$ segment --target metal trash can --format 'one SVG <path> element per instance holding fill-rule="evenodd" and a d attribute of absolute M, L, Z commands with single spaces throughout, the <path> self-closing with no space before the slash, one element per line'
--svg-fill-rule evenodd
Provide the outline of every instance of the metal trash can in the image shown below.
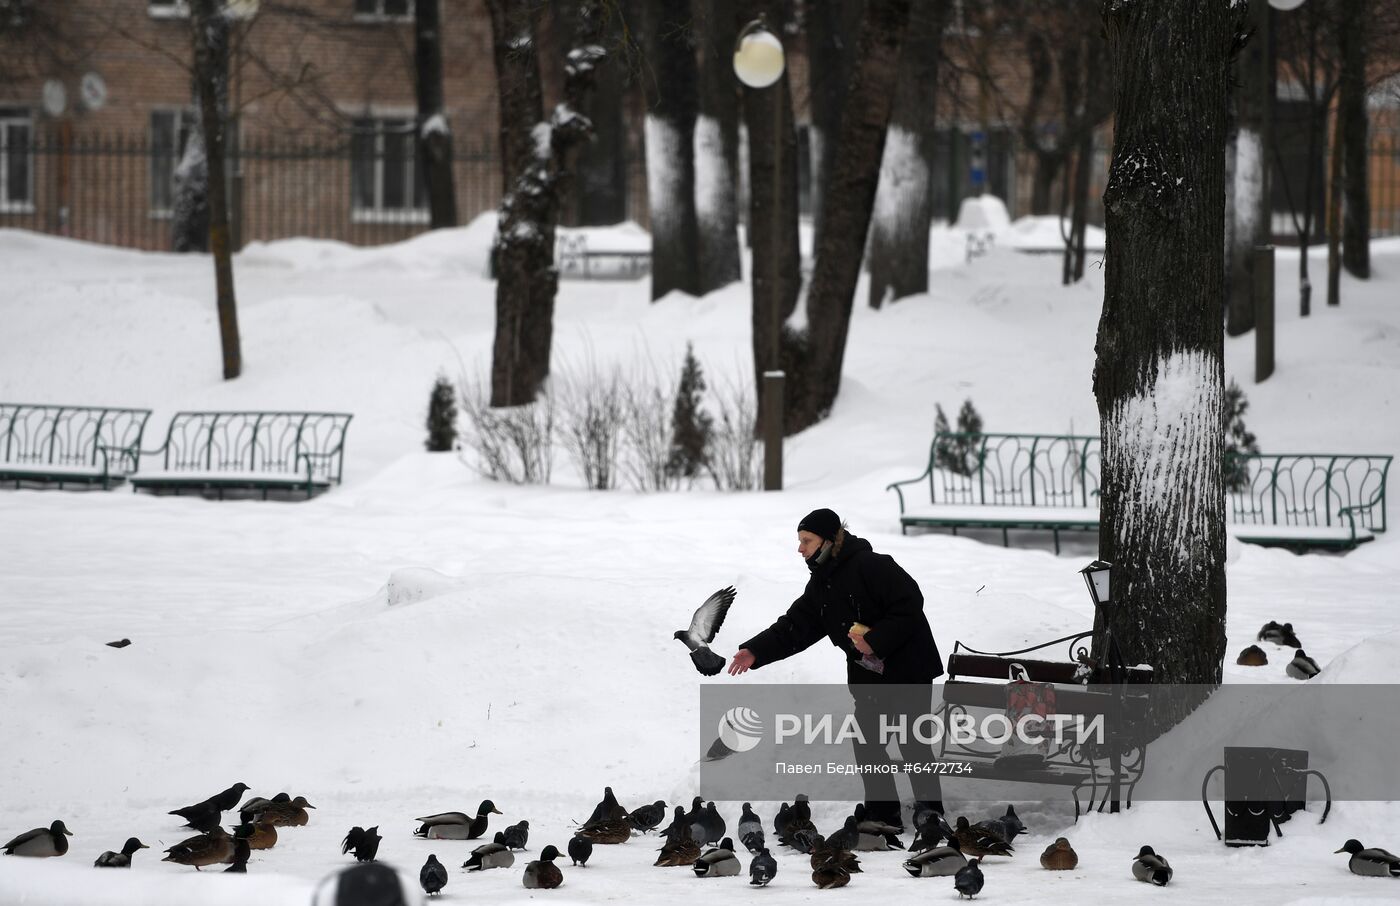
<path fill-rule="evenodd" d="M 1330 785 L 1320 772 L 1308 769 L 1308 751 L 1265 747 L 1224 747 L 1224 764 L 1215 766 L 1206 773 L 1202 783 L 1202 801 L 1218 839 L 1232 847 L 1270 845 L 1270 827 L 1282 837 L 1280 825 L 1306 806 L 1308 775 L 1317 776 L 1325 788 L 1326 805 L 1319 823 L 1325 822 L 1331 806 Z M 1223 834 L 1209 805 L 1207 786 L 1211 777 L 1220 770 L 1225 771 L 1224 792 L 1225 825 Z"/>

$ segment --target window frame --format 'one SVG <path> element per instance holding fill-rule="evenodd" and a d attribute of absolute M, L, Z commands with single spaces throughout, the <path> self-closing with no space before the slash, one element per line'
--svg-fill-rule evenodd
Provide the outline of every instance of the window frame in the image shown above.
<path fill-rule="evenodd" d="M 0 215 L 32 214 L 36 211 L 35 200 L 36 182 L 34 145 L 36 120 L 34 110 L 24 105 L 0 105 Z M 12 200 L 9 196 L 9 168 L 10 152 L 8 136 L 10 124 L 22 124 L 28 133 L 28 140 L 23 152 L 27 159 L 25 197 L 19 200 Z"/>
<path fill-rule="evenodd" d="M 352 137 L 350 145 L 350 208 L 351 222 L 357 224 L 424 224 L 431 221 L 425 184 L 420 171 L 415 113 L 377 110 L 352 116 Z M 405 172 L 401 175 L 408 190 L 409 204 L 403 207 L 386 207 L 384 202 L 385 188 L 386 137 L 395 135 L 407 138 L 413 152 L 402 157 Z M 356 188 L 361 158 L 357 140 L 372 136 L 371 177 L 372 205 L 362 205 Z M 369 133 L 364 127 L 365 123 L 373 123 L 373 132 Z"/>

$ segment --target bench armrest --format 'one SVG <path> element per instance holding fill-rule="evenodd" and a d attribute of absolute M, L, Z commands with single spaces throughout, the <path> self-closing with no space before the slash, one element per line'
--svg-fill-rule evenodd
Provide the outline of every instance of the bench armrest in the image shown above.
<path fill-rule="evenodd" d="M 928 478 L 931 482 L 932 468 L 932 463 L 923 474 L 914 478 L 894 482 L 886 486 L 885 491 L 895 490 L 899 499 L 900 513 L 903 514 L 906 510 L 904 495 L 902 486 L 918 483 Z"/>

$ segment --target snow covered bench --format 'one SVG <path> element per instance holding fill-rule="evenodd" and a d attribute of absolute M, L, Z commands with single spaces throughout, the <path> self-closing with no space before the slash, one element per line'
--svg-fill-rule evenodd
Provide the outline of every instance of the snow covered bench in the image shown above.
<path fill-rule="evenodd" d="M 68 485 L 109 488 L 122 480 L 138 466 L 142 436 L 152 410 L 35 404 L 0 403 L 0 481 L 13 482 L 16 489 L 23 484 L 54 485 L 61 489 Z"/>
<path fill-rule="evenodd" d="M 1007 706 L 1007 689 L 1013 666 L 1021 667 L 1031 682 L 1052 684 L 1055 695 L 1054 714 L 1082 716 L 1087 724 L 1100 717 L 1104 723 L 1104 744 L 1081 744 L 1071 730 L 1036 767 L 998 763 L 1001 749 L 986 743 L 960 743 L 946 732 L 940 742 L 939 760 L 970 763 L 971 773 L 954 775 L 958 780 L 998 780 L 1070 787 L 1078 819 L 1081 809 L 1080 792 L 1088 788 L 1088 809 L 1092 810 L 1097 799 L 1099 810 L 1112 801 L 1115 811 L 1121 798 L 1131 805 L 1132 793 L 1146 766 L 1147 747 L 1132 719 L 1134 713 L 1143 714 L 1154 671 L 1147 665 L 1123 668 L 1120 684 L 1112 685 L 1110 671 L 1091 662 L 1092 632 L 1083 632 L 1024 649 L 995 653 L 978 651 L 957 640 L 947 662 L 939 717 L 946 728 L 957 715 L 974 717 L 974 713 L 1004 713 Z M 1072 661 L 1056 661 L 1030 656 L 1066 644 Z"/>
<path fill-rule="evenodd" d="M 928 464 L 923 475 L 886 486 L 898 494 L 902 531 L 912 526 L 958 528 L 1000 529 L 1006 545 L 1010 529 L 1051 530 L 1058 554 L 1060 531 L 1098 531 L 1101 445 L 1098 436 L 1009 434 L 967 434 L 938 432 L 931 445 Z M 1228 534 L 1244 542 L 1302 550 L 1313 548 L 1351 549 L 1386 529 L 1385 488 L 1391 455 L 1340 454 L 1227 454 L 1223 469 L 1227 488 Z M 928 501 L 906 498 L 904 488 L 928 482 Z"/>
<path fill-rule="evenodd" d="M 189 489 L 222 500 L 229 491 L 257 492 L 266 500 L 270 492 L 310 498 L 341 482 L 345 436 L 352 414 L 342 413 L 292 412 L 207 412 L 181 411 L 173 416 L 162 446 L 145 452 L 145 465 L 129 478 L 134 490 L 179 494 Z"/>
<path fill-rule="evenodd" d="M 637 279 L 651 273 L 651 242 L 649 234 L 639 228 L 631 231 L 624 226 L 612 228 L 560 228 L 556 234 L 556 265 L 561 277 L 576 276 L 584 279 L 607 278 Z"/>

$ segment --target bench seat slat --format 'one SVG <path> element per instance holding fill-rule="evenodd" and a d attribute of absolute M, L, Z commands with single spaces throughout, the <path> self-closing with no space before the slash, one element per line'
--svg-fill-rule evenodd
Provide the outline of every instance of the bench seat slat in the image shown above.
<path fill-rule="evenodd" d="M 128 476 L 134 486 L 223 486 L 227 487 L 242 486 L 271 486 L 304 487 L 308 482 L 305 475 L 298 476 L 284 472 L 213 472 L 177 471 L 155 472 L 145 471 Z M 329 486 L 330 481 L 322 477 L 313 477 L 310 482 L 313 486 L 322 487 Z"/>

